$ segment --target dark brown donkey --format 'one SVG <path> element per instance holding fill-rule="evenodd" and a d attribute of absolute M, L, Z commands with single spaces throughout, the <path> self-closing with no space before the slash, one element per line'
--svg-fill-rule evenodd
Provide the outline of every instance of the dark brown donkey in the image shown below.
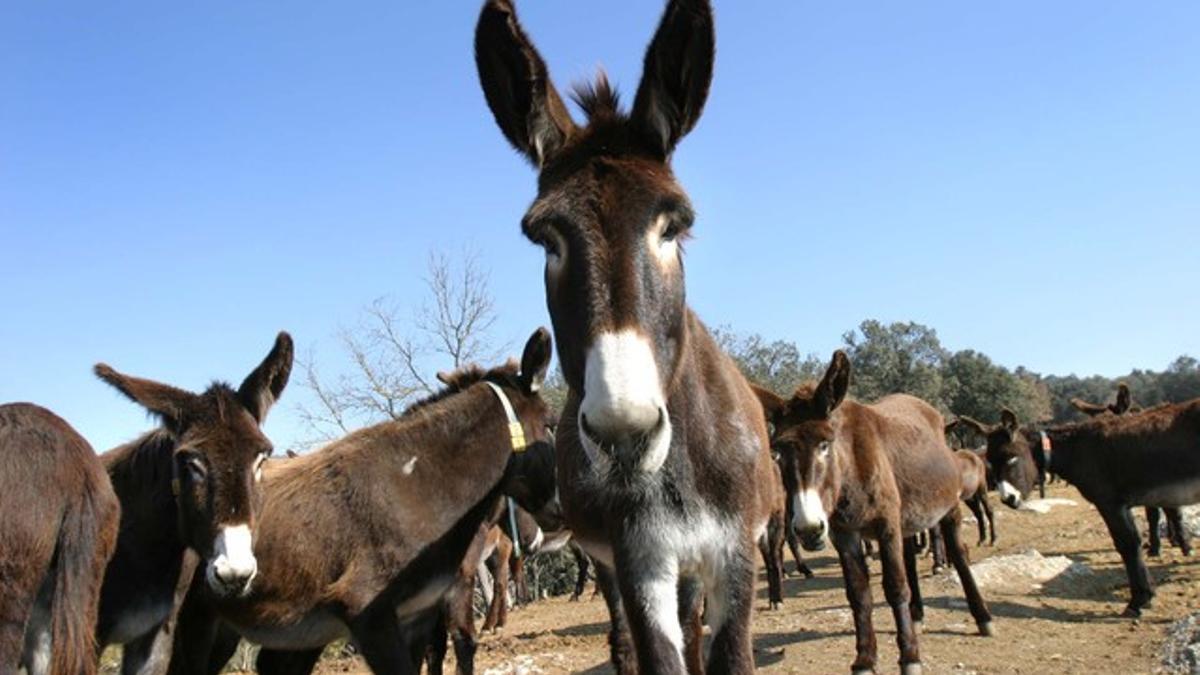
<path fill-rule="evenodd" d="M 264 481 L 265 495 L 255 547 L 261 575 L 248 592 L 236 597 L 214 598 L 194 586 L 180 615 L 172 672 L 215 673 L 223 659 L 209 661 L 217 616 L 251 641 L 264 645 L 256 666 L 260 674 L 310 672 L 326 643 L 351 636 L 374 673 L 407 673 L 417 671 L 412 647 L 404 638 L 400 623 L 435 611 L 453 582 L 481 523 L 493 512 L 502 493 L 536 513 L 554 498 L 554 454 L 545 425 L 548 409 L 538 393 L 552 355 L 549 332 L 540 328 L 526 344 L 519 372 L 515 363 L 489 370 L 468 368 L 451 375 L 446 389 L 412 407 L 401 418 L 359 430 L 311 454 L 268 465 Z"/>
<path fill-rule="evenodd" d="M 785 485 L 793 505 L 792 525 L 807 550 L 819 550 L 827 533 L 837 549 L 856 626 L 857 654 L 851 669 L 856 673 L 874 672 L 878 653 L 871 619 L 872 605 L 868 571 L 862 545 L 864 536 L 879 541 L 885 593 L 896 623 L 901 669 L 906 675 L 921 672 L 917 633 L 923 614 L 916 570 L 915 535 L 939 523 L 950 559 L 958 574 L 980 634 L 992 635 L 992 618 L 972 576 L 960 537 L 960 477 L 957 462 L 944 440 L 943 417 L 927 403 L 905 394 L 894 394 L 868 405 L 844 399 L 849 385 L 850 363 L 844 352 L 837 351 L 821 383 L 802 387 L 788 401 L 760 389 L 763 403 L 774 425 L 773 446 L 781 455 Z"/>
<path fill-rule="evenodd" d="M 184 564 L 187 549 L 194 551 L 205 561 L 200 575 L 215 594 L 236 595 L 245 591 L 256 577 L 257 566 L 252 547 L 260 498 L 261 469 L 273 446 L 259 428 L 286 386 L 293 363 L 293 343 L 288 333 L 280 333 L 268 355 L 236 389 L 217 381 L 200 395 L 148 380 L 123 375 L 104 365 L 96 366 L 97 375 L 162 420 L 162 427 L 101 456 L 122 505 L 120 535 L 104 580 L 97 632 L 99 644 L 124 643 L 123 673 L 136 673 L 164 668 L 170 644 L 155 643 L 159 626 L 170 616 L 181 575 L 190 576 L 192 567 Z"/>
<path fill-rule="evenodd" d="M 31 675 L 76 675 L 96 672 L 94 629 L 103 570 L 113 551 L 119 519 L 119 503 L 100 462 L 89 444 L 67 423 L 49 410 L 27 403 L 0 404 L 0 673 L 15 673 L 22 664 Z"/>
<path fill-rule="evenodd" d="M 1008 410 L 1002 411 L 1000 425 L 988 425 L 972 421 L 987 438 L 988 462 L 1001 485 L 1007 482 L 1018 497 L 1004 502 L 1015 508 L 1034 486 L 1032 478 L 1041 466 L 1075 486 L 1099 511 L 1122 558 L 1131 588 L 1131 598 L 1123 614 L 1138 617 L 1154 596 L 1142 551 L 1140 537 L 1130 510 L 1132 506 L 1180 507 L 1200 502 L 1200 398 L 1184 403 L 1159 406 L 1136 414 L 1101 416 L 1082 423 L 1050 427 L 1043 430 L 1050 440 L 1048 451 L 1040 444 L 1030 444 L 1018 425 L 1016 415 Z"/>
<path fill-rule="evenodd" d="M 1145 506 L 1145 515 L 1149 526 L 1148 531 L 1149 545 L 1147 551 L 1149 556 L 1156 557 L 1161 555 L 1161 536 L 1159 530 L 1162 514 L 1166 514 L 1169 541 L 1181 549 L 1184 555 L 1190 555 L 1192 551 L 1189 536 L 1183 524 L 1182 513 L 1179 508 L 1160 508 L 1153 506 Z M 1119 415 L 1141 411 L 1141 407 L 1134 404 L 1128 386 L 1124 383 L 1119 383 L 1115 401 L 1109 404 L 1097 404 L 1074 398 L 1069 401 L 1073 407 L 1090 417 L 1106 414 Z"/>
<path fill-rule="evenodd" d="M 773 473 L 761 408 L 743 377 L 685 302 L 682 244 L 693 221 L 691 205 L 669 166 L 677 142 L 697 123 L 709 91 L 714 59 L 714 25 L 708 0 L 671 0 L 646 54 L 642 80 L 627 114 L 604 77 L 575 91 L 575 100 L 588 117 L 586 126 L 576 126 L 550 79 L 546 66 L 519 24 L 511 1 L 493 0 L 484 4 L 475 35 L 475 60 L 487 101 L 504 136 L 539 169 L 537 197 L 522 220 L 525 235 L 545 248 L 545 289 L 569 394 L 558 428 L 559 485 L 569 527 L 597 563 L 613 623 L 612 654 L 619 673 L 632 672 L 635 660 L 643 674 L 701 669 L 700 605 L 704 591 L 713 636 L 708 673 L 749 672 L 753 667 L 750 626 L 755 568 L 752 551 L 774 505 L 756 486 L 769 484 Z"/>

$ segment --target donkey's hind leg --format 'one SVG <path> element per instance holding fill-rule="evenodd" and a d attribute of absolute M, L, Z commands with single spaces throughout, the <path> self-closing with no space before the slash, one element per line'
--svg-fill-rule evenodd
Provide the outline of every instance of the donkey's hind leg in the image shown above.
<path fill-rule="evenodd" d="M 957 505 L 941 520 L 940 527 L 947 554 L 959 577 L 970 610 L 980 633 L 985 636 L 991 636 L 995 633 L 991 615 L 974 579 L 967 558 L 965 545 L 961 541 L 960 530 L 962 518 L 960 508 Z"/>
<path fill-rule="evenodd" d="M 1160 529 L 1162 512 L 1158 507 L 1148 506 L 1145 509 L 1145 513 L 1148 524 L 1148 549 L 1147 554 L 1151 557 L 1157 557 L 1161 555 L 1161 540 Z"/>
<path fill-rule="evenodd" d="M 978 492 L 965 502 L 971 511 L 977 523 L 977 527 L 979 535 L 977 546 L 981 546 L 987 542 L 987 523 L 984 517 L 984 510 L 982 504 L 981 492 Z"/>
<path fill-rule="evenodd" d="M 923 602 L 919 586 L 919 573 L 917 567 L 917 538 L 914 536 L 903 539 L 903 550 L 905 570 L 910 590 L 910 611 L 915 632 L 920 633 L 924 615 Z"/>
<path fill-rule="evenodd" d="M 790 527 L 787 527 L 785 522 L 785 540 L 796 564 L 795 574 L 801 574 L 806 578 L 812 579 L 815 576 L 813 571 L 805 562 L 799 550 L 798 539 Z"/>
<path fill-rule="evenodd" d="M 784 533 L 784 528 L 782 514 L 772 514 L 768 522 L 767 529 L 759 539 L 758 543 L 766 571 L 768 586 L 769 609 L 773 610 L 779 608 L 782 604 L 782 577 Z"/>
<path fill-rule="evenodd" d="M 1166 516 L 1168 528 L 1169 541 L 1174 545 L 1180 548 L 1185 556 L 1190 556 L 1192 552 L 1190 537 L 1182 518 L 1182 513 L 1180 509 L 1176 507 L 1164 507 L 1163 510 Z"/>

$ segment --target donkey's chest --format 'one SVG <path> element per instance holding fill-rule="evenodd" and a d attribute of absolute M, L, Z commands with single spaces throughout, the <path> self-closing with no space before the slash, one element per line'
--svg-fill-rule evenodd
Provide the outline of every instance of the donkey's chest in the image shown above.
<path fill-rule="evenodd" d="M 668 563 L 681 573 L 703 577 L 711 577 L 724 567 L 729 557 L 747 544 L 742 529 L 733 518 L 703 511 L 688 515 L 675 513 L 653 512 L 636 517 L 627 518 L 615 532 L 612 540 L 595 536 L 580 538 L 580 543 L 589 555 L 610 568 L 614 568 L 615 552 L 619 547 L 627 558 L 631 554 L 643 559 L 644 563 Z"/>

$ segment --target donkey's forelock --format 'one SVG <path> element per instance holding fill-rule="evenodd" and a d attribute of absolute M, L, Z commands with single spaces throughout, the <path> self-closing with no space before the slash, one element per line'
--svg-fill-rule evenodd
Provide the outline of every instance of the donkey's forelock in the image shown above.
<path fill-rule="evenodd" d="M 618 91 L 610 83 L 605 72 L 601 69 L 592 82 L 582 82 L 574 84 L 571 91 L 571 99 L 577 104 L 587 117 L 590 124 L 611 120 L 623 120 L 628 117 L 620 110 L 620 97 Z"/>

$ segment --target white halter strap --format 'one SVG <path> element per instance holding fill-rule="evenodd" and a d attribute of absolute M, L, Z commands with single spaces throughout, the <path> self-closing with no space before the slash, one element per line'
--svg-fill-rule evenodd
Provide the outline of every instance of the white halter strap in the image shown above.
<path fill-rule="evenodd" d="M 528 446 L 525 436 L 523 426 L 515 413 L 513 406 L 501 387 L 490 381 L 483 381 L 496 395 L 503 407 L 507 418 L 509 431 L 513 452 L 517 453 L 524 452 Z"/>

